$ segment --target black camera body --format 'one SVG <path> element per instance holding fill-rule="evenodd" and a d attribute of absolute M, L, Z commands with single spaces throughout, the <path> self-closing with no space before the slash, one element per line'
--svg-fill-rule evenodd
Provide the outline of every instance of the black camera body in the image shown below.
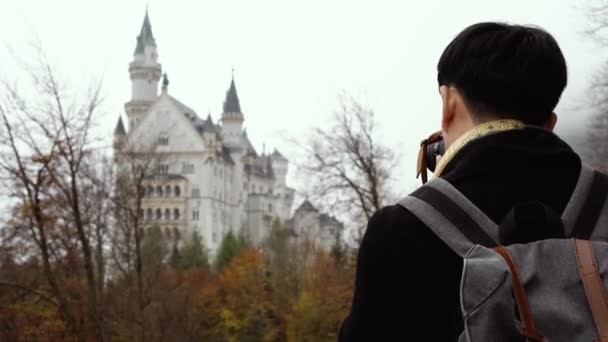
<path fill-rule="evenodd" d="M 418 156 L 417 167 L 417 177 L 422 177 L 423 184 L 427 182 L 428 178 L 427 169 L 434 173 L 437 166 L 437 156 L 442 156 L 445 152 L 445 146 L 441 131 L 437 131 L 421 142 Z"/>
<path fill-rule="evenodd" d="M 426 147 L 426 159 L 427 161 L 426 166 L 430 171 L 434 172 L 436 168 L 437 164 L 437 157 L 443 155 L 445 152 L 445 145 L 443 139 L 429 144 Z"/>

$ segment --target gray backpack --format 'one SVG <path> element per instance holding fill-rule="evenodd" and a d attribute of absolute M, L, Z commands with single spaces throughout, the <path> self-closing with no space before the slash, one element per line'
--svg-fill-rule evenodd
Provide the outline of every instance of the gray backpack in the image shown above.
<path fill-rule="evenodd" d="M 608 177 L 584 166 L 572 197 L 562 215 L 562 220 L 567 239 L 550 239 L 524 244 L 500 246 L 498 226 L 449 183 L 441 179 L 435 179 L 398 203 L 415 215 L 464 260 L 460 289 L 460 299 L 464 325 L 464 330 L 459 338 L 459 342 L 540 341 L 554 342 L 595 341 L 608 342 L 608 298 L 605 290 L 608 285 L 608 205 L 606 200 L 608 189 Z"/>

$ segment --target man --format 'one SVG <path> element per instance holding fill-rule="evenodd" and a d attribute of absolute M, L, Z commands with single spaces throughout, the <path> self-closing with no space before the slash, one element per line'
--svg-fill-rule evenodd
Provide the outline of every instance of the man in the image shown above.
<path fill-rule="evenodd" d="M 554 110 L 567 82 L 566 63 L 557 42 L 550 34 L 540 28 L 496 23 L 480 23 L 466 28 L 447 46 L 438 63 L 438 82 L 442 105 L 441 126 L 447 150 L 437 165 L 435 175 L 448 181 L 494 221 L 500 223 L 513 207 L 521 203 L 540 202 L 556 213 L 562 213 L 573 191 L 581 169 L 581 161 L 569 146 L 551 132 L 557 120 Z M 360 341 L 456 341 L 463 328 L 459 300 L 459 288 L 462 270 L 462 260 L 413 214 L 401 206 L 393 205 L 379 210 L 370 220 L 359 251 L 354 295 L 351 312 L 342 325 L 339 340 L 343 342 Z M 533 226 L 517 234 L 528 242 L 543 237 Z"/>

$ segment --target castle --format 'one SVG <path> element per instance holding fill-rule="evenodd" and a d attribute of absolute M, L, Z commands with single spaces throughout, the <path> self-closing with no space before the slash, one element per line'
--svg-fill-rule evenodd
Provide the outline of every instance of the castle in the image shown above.
<path fill-rule="evenodd" d="M 132 85 L 131 98 L 124 106 L 128 122 L 128 132 L 120 117 L 114 133 L 114 151 L 119 167 L 124 146 L 138 146 L 143 153 L 151 149 L 152 153 L 163 156 L 155 167 L 155 174 L 146 179 L 141 215 L 147 223 L 158 225 L 167 236 L 179 240 L 196 230 L 212 253 L 217 249 L 224 235 L 230 230 L 239 233 L 242 228 L 254 244 L 259 244 L 264 238 L 273 219 L 277 218 L 284 222 L 289 221 L 294 197 L 294 189 L 285 184 L 289 161 L 278 151 L 259 154 L 249 140 L 243 125 L 245 117 L 241 109 L 233 75 L 227 92 L 219 122 L 214 122 L 210 113 L 204 120 L 192 109 L 169 94 L 167 77 L 162 75 L 162 68 L 158 60 L 157 48 L 147 11 L 128 70 Z M 163 81 L 160 95 L 157 88 L 162 77 Z"/>

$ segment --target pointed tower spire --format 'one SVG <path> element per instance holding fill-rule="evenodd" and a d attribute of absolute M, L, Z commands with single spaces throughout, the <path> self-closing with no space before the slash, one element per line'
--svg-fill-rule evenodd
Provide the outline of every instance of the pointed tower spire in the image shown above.
<path fill-rule="evenodd" d="M 234 68 L 232 71 L 232 77 L 229 89 L 226 94 L 226 98 L 223 105 L 223 111 L 221 119 L 222 128 L 221 132 L 224 142 L 228 147 L 238 149 L 243 147 L 241 136 L 243 132 L 243 127 L 244 117 L 241 111 L 240 104 L 237 93 L 234 78 Z"/>
<path fill-rule="evenodd" d="M 168 77 L 167 73 L 165 72 L 163 75 L 162 89 L 162 93 L 166 94 L 168 91 L 169 80 Z"/>
<path fill-rule="evenodd" d="M 146 6 L 146 11 L 143 23 L 140 32 L 139 36 L 137 38 L 137 43 L 136 48 L 134 54 L 143 54 L 146 46 L 151 46 L 156 47 L 155 39 L 153 35 L 149 18 L 148 13 L 148 9 Z"/>
<path fill-rule="evenodd" d="M 214 124 L 210 113 L 208 113 L 208 115 L 206 119 L 203 123 L 202 128 L 201 128 L 203 132 L 216 132 L 216 125 Z"/>
<path fill-rule="evenodd" d="M 124 127 L 124 126 L 121 115 L 119 118 L 118 122 L 114 131 L 114 136 L 124 136 L 126 135 L 126 131 Z"/>
<path fill-rule="evenodd" d="M 229 88 L 226 94 L 226 97 L 223 108 L 224 113 L 241 113 L 240 103 L 238 97 L 235 85 L 234 78 L 234 70 L 233 68 L 232 80 Z"/>

